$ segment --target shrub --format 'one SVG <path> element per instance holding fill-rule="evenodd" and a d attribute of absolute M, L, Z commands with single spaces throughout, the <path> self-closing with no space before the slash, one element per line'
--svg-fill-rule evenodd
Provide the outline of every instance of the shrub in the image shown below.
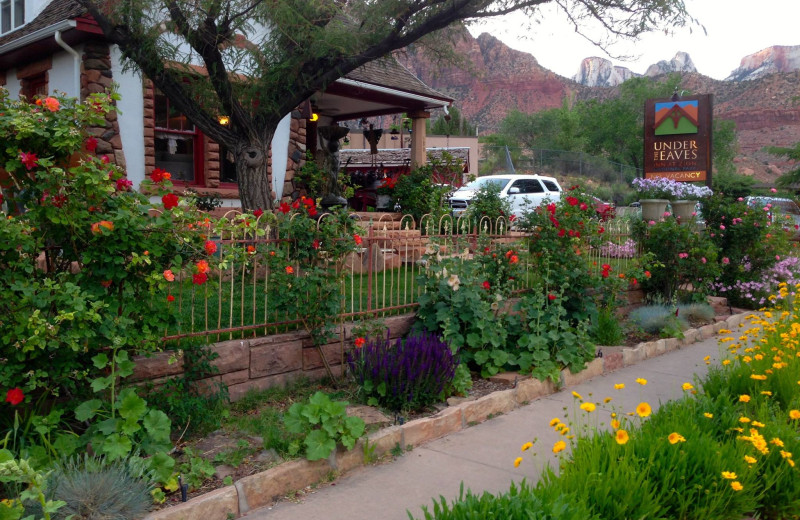
<path fill-rule="evenodd" d="M 615 315 L 612 309 L 605 307 L 599 311 L 592 328 L 591 333 L 592 339 L 599 345 L 613 346 L 622 344 L 625 339 L 624 331 L 619 321 Z"/>
<path fill-rule="evenodd" d="M 148 511 L 151 503 L 149 477 L 141 464 L 125 460 L 110 462 L 106 459 L 86 455 L 82 457 L 72 457 L 59 464 L 48 478 L 47 493 L 53 500 L 62 501 L 66 504 L 52 517 L 56 519 L 88 520 L 131 519 L 142 517 Z"/>
<path fill-rule="evenodd" d="M 656 304 L 641 307 L 633 310 L 628 317 L 630 324 L 645 332 L 652 334 L 658 334 L 668 337 L 682 337 L 682 331 L 689 328 L 689 324 L 685 318 L 680 315 L 680 311 L 673 306 Z"/>
<path fill-rule="evenodd" d="M 478 189 L 469 203 L 465 216 L 473 226 L 479 226 L 483 228 L 485 221 L 488 231 L 493 232 L 497 224 L 498 219 L 502 217 L 509 218 L 511 214 L 511 206 L 509 200 L 499 197 L 502 187 L 492 183 L 486 183 Z"/>
<path fill-rule="evenodd" d="M 424 215 L 431 214 L 438 223 L 438 217 L 444 214 L 446 203 L 445 198 L 448 192 L 448 188 L 436 186 L 433 180 L 434 169 L 432 165 L 425 165 L 399 177 L 395 185 L 393 194 L 396 203 L 400 205 L 402 212 L 413 216 L 416 222 L 420 222 Z"/>
<path fill-rule="evenodd" d="M 357 439 L 363 435 L 365 430 L 365 423 L 361 418 L 347 415 L 346 410 L 348 403 L 344 401 L 332 401 L 328 395 L 322 392 L 316 392 L 307 403 L 294 403 L 283 417 L 287 430 L 291 433 L 304 435 L 303 443 L 305 455 L 308 460 L 318 460 L 327 458 L 336 447 L 339 442 L 349 450 L 353 448 Z M 299 442 L 294 442 L 290 448 L 290 453 L 295 454 L 299 453 L 301 449 Z"/>
<path fill-rule="evenodd" d="M 462 483 L 459 497 L 449 505 L 444 497 L 440 497 L 439 501 L 434 501 L 432 513 L 423 505 L 423 519 L 428 520 L 459 520 L 484 519 L 529 520 L 600 520 L 600 516 L 591 512 L 591 508 L 580 494 L 552 493 L 552 497 L 540 489 L 534 490 L 525 481 L 518 485 L 513 482 L 508 493 L 494 496 L 485 491 L 482 495 L 477 495 L 468 490 L 465 495 Z"/>
<path fill-rule="evenodd" d="M 348 365 L 369 404 L 378 404 L 394 411 L 416 410 L 443 400 L 451 389 L 456 369 L 459 363 L 458 355 L 453 353 L 447 343 L 434 334 L 417 334 L 393 342 L 389 339 L 368 341 L 366 345 L 353 351 L 348 354 Z"/>
<path fill-rule="evenodd" d="M 704 303 L 693 303 L 686 305 L 682 305 L 678 307 L 679 316 L 681 316 L 687 320 L 691 324 L 706 324 L 714 321 L 715 315 L 713 308 L 709 305 Z"/>

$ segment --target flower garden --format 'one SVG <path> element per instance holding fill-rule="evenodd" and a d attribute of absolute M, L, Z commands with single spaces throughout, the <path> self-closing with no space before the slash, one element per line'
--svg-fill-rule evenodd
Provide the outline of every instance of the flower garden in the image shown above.
<path fill-rule="evenodd" d="M 575 186 L 560 200 L 514 218 L 514 231 L 507 230 L 508 209 L 497 199 L 457 221 L 425 219 L 400 263 L 389 264 L 398 239 L 363 228 L 345 209 L 323 212 L 309 196 L 280 204 L 274 213 L 260 211 L 217 220 L 199 210 L 196 197 L 176 191 L 168 172 L 155 168 L 139 194 L 118 165 L 97 151 L 91 132 L 101 127 L 117 95 L 93 95 L 83 103 L 49 96 L 30 103 L 12 101 L 0 90 L 0 123 L 11 130 L 0 141 L 4 214 L 0 227 L 0 385 L 5 400 L 0 406 L 0 519 L 53 518 L 92 514 L 81 503 L 114 504 L 122 518 L 138 518 L 154 504 L 201 486 L 216 473 L 210 462 L 175 446 L 236 422 L 238 414 L 260 416 L 253 433 L 281 458 L 325 459 L 340 446 L 351 449 L 367 430 L 361 418 L 347 416 L 345 399 L 378 407 L 395 416 L 406 416 L 468 392 L 473 380 L 511 370 L 558 382 L 562 369 L 578 372 L 596 357 L 596 345 L 620 344 L 626 332 L 643 332 L 621 313 L 629 289 L 643 290 L 658 309 L 649 309 L 650 337 L 680 337 L 709 295 L 725 295 L 735 305 L 758 309 L 768 302 L 784 308 L 734 342 L 740 355 L 697 385 L 697 395 L 651 415 L 644 402 L 637 419 L 621 414 L 608 420 L 616 434 L 602 435 L 606 424 L 585 423 L 610 405 L 581 400 L 574 424 L 555 422 L 565 438 L 553 451 L 573 447 L 558 476 L 548 473 L 538 485 L 513 489 L 511 495 L 573 513 L 562 518 L 682 517 L 729 518 L 718 511 L 761 512 L 777 519 L 792 507 L 791 455 L 751 454 L 742 438 L 769 431 L 791 454 L 798 423 L 779 419 L 798 410 L 797 369 L 793 303 L 799 263 L 784 226 L 737 200 L 702 190 L 705 231 L 666 214 L 656 220 L 625 222 L 626 233 L 611 232 L 622 224 L 596 219 L 591 199 Z M 208 343 L 222 339 L 249 339 L 276 332 L 301 334 L 302 366 L 314 355 L 336 392 L 288 396 L 277 410 L 250 410 L 228 403 L 230 380 L 219 368 L 226 363 Z M 648 460 L 646 484 L 623 512 L 611 489 L 567 471 L 572 467 L 587 475 L 610 471 L 623 480 L 640 474 L 639 461 Z M 737 475 L 726 488 L 725 476 L 699 474 L 678 483 L 654 479 L 661 470 L 677 464 L 698 465 Z M 163 352 L 180 370 L 156 381 L 133 377 L 138 365 Z M 392 336 L 380 318 L 413 310 L 416 318 L 407 337 Z M 590 486 L 598 502 L 573 500 L 573 494 Z M 255 407 L 266 395 L 255 391 L 238 396 Z M 685 509 L 702 488 L 704 510 Z M 754 366 L 765 379 L 735 380 Z M 728 424 L 734 414 L 766 426 Z M 714 415 L 705 422 L 692 419 L 699 412 Z M 457 509 L 485 498 L 466 497 Z M 281 365 L 275 372 L 283 382 L 287 370 Z M 681 454 L 658 450 L 678 446 Z M 658 501 L 669 494 L 677 503 Z M 109 485 L 87 485 L 100 479 Z"/>

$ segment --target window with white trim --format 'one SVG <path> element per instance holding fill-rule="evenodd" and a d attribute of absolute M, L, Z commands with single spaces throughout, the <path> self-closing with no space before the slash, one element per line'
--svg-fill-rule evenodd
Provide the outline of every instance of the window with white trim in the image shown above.
<path fill-rule="evenodd" d="M 24 24 L 25 0 L 0 0 L 0 34 L 8 32 Z"/>

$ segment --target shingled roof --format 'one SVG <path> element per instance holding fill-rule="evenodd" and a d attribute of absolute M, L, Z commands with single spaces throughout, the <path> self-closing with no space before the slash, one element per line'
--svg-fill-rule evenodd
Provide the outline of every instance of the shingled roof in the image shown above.
<path fill-rule="evenodd" d="M 32 21 L 25 25 L 0 37 L 0 46 L 7 44 L 22 37 L 53 25 L 59 22 L 76 18 L 86 14 L 86 10 L 76 0 L 54 0 L 49 4 Z"/>

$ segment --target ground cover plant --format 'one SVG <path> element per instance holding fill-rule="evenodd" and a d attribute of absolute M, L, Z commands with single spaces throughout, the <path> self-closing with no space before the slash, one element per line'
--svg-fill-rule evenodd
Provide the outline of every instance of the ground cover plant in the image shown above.
<path fill-rule="evenodd" d="M 725 354 L 703 379 L 682 382 L 683 398 L 667 403 L 654 412 L 649 402 L 640 402 L 633 411 L 614 406 L 614 392 L 626 392 L 632 386 L 649 384 L 647 380 L 617 381 L 606 399 L 572 393 L 576 403 L 564 417 L 554 417 L 549 424 L 562 438 L 547 449 L 558 456 L 558 472 L 549 467 L 536 484 L 523 484 L 497 496 L 468 494 L 448 505 L 444 499 L 434 503 L 433 513 L 424 510 L 424 519 L 475 518 L 484 510 L 501 517 L 512 517 L 512 512 L 529 509 L 545 510 L 563 502 L 563 497 L 578 497 L 557 510 L 568 519 L 573 508 L 586 508 L 586 518 L 739 519 L 750 516 L 768 519 L 793 519 L 800 508 L 800 480 L 794 458 L 800 447 L 800 355 L 800 302 L 788 298 L 791 288 L 783 283 L 771 299 L 777 307 L 746 318 L 739 331 L 721 330 L 720 348 Z M 515 467 L 524 463 L 536 442 L 535 438 L 521 447 L 522 453 L 514 461 Z"/>

